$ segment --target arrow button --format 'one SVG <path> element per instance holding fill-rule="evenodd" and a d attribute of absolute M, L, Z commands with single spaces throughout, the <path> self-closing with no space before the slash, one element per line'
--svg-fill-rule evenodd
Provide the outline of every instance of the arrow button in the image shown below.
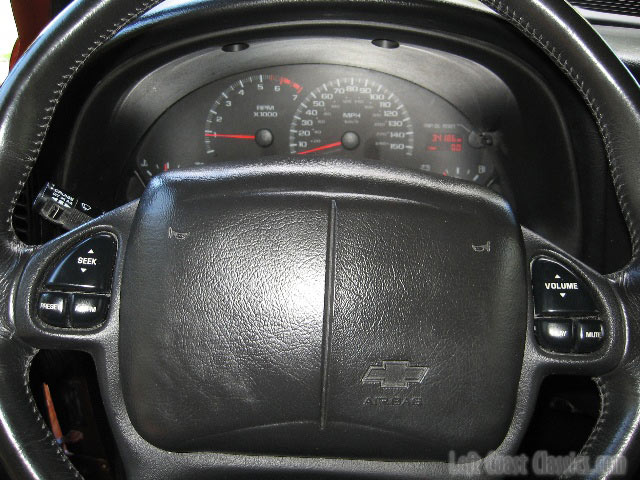
<path fill-rule="evenodd" d="M 112 235 L 104 233 L 87 239 L 74 247 L 53 270 L 46 282 L 47 287 L 65 290 L 81 290 L 94 292 L 109 293 L 116 252 L 116 242 Z"/>
<path fill-rule="evenodd" d="M 559 262 L 545 257 L 537 257 L 532 264 L 532 281 L 535 311 L 536 315 L 559 315 L 596 312 L 596 310 L 588 287 L 580 278 Z"/>

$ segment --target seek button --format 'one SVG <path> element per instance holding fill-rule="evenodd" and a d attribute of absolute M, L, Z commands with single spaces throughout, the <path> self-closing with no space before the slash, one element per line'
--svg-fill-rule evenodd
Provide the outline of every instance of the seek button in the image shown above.
<path fill-rule="evenodd" d="M 116 242 L 110 234 L 99 234 L 82 242 L 72 249 L 55 268 L 45 283 L 48 288 L 57 288 L 65 290 L 82 290 L 95 292 L 108 293 L 110 289 L 116 250 Z"/>

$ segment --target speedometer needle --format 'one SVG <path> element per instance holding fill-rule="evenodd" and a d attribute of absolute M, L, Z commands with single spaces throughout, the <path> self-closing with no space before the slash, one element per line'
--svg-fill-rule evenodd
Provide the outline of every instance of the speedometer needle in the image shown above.
<path fill-rule="evenodd" d="M 306 154 L 324 150 L 343 145 L 341 141 L 339 141 L 322 146 L 307 150 L 299 152 L 297 153 L 300 154 Z"/>
<path fill-rule="evenodd" d="M 205 136 L 209 137 L 224 138 L 244 139 L 255 140 L 255 135 L 251 135 L 231 134 L 227 134 L 209 133 L 205 133 Z"/>

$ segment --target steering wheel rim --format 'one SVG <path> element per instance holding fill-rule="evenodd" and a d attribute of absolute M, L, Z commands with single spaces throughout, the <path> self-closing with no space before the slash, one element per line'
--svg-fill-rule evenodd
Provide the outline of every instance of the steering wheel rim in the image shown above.
<path fill-rule="evenodd" d="M 0 192 L 0 240 L 0 308 L 0 377 L 6 387 L 0 397 L 0 453 L 3 463 L 15 478 L 78 478 L 79 474 L 58 447 L 38 413 L 28 387 L 28 368 L 36 351 L 15 329 L 15 307 L 20 273 L 35 251 L 17 240 L 12 227 L 13 207 L 36 160 L 58 101 L 67 85 L 89 56 L 121 29 L 161 0 L 125 2 L 88 0 L 76 3 L 66 10 L 36 42 L 12 72 L 0 91 L 0 169 L 3 173 Z M 587 23 L 567 3 L 535 0 L 514 1 L 481 0 L 484 4 L 498 12 L 546 53 L 570 79 L 585 100 L 595 119 L 603 139 L 616 192 L 632 240 L 632 260 L 624 269 L 608 277 L 622 304 L 626 319 L 626 345 L 621 362 L 613 371 L 596 379 L 603 403 L 599 419 L 581 453 L 590 456 L 607 455 L 632 462 L 631 452 L 638 447 L 640 372 L 640 325 L 636 322 L 640 317 L 638 262 L 640 251 L 640 190 L 637 186 L 640 170 L 635 161 L 639 140 L 622 132 L 640 131 L 640 88 L 626 68 Z M 613 473 L 615 462 L 609 462 L 605 468 L 592 469 L 587 476 L 604 478 Z"/>

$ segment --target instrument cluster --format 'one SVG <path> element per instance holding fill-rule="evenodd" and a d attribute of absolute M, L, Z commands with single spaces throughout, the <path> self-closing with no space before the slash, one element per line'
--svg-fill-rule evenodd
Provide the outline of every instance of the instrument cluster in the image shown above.
<path fill-rule="evenodd" d="M 151 177 L 171 169 L 202 166 L 228 161 L 241 162 L 277 155 L 331 155 L 393 165 L 489 185 L 495 180 L 496 149 L 494 143 L 496 133 L 479 129 L 453 105 L 433 92 L 401 78 L 367 69 L 325 64 L 300 64 L 247 72 L 216 81 L 188 94 L 168 108 L 146 132 L 135 151 L 134 186 L 129 188 L 131 198 L 135 198 Z"/>

